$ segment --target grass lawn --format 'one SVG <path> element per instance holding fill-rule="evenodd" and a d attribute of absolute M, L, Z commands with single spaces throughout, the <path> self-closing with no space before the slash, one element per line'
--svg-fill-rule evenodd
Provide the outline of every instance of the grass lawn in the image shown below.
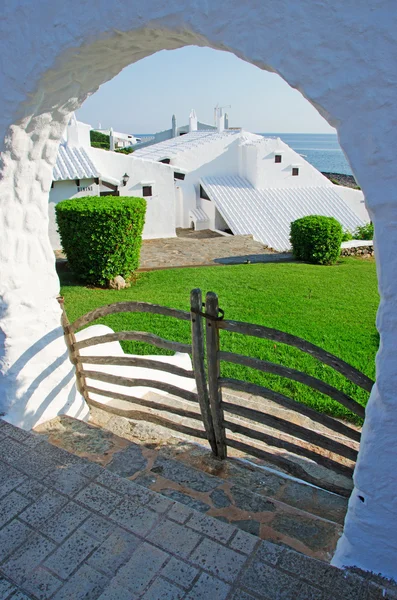
<path fill-rule="evenodd" d="M 371 259 L 342 258 L 335 266 L 319 266 L 300 263 L 281 263 L 176 269 L 139 273 L 135 285 L 128 289 L 119 291 L 87 288 L 77 284 L 69 272 L 61 273 L 62 294 L 70 321 L 99 306 L 119 301 L 140 300 L 188 310 L 190 290 L 199 286 L 203 292 L 213 291 L 218 294 L 220 307 L 224 309 L 226 318 L 265 325 L 297 335 L 318 345 L 355 366 L 371 378 L 375 376 L 375 357 L 379 340 L 374 323 L 379 300 L 377 286 L 375 262 Z M 328 367 L 302 352 L 284 345 L 221 331 L 221 349 L 265 359 L 298 369 L 324 380 L 347 393 L 364 405 L 367 401 L 368 394 Z M 301 384 L 277 376 L 261 373 L 241 366 L 222 363 L 222 375 L 244 379 L 270 387 L 323 412 L 359 423 L 358 418 L 336 402 Z M 126 330 L 150 331 L 168 339 L 190 342 L 190 324 L 166 317 L 146 314 L 117 314 L 98 321 L 108 325 L 116 331 Z M 163 351 L 143 343 L 125 342 L 123 346 L 126 352 L 138 354 L 167 354 Z"/>

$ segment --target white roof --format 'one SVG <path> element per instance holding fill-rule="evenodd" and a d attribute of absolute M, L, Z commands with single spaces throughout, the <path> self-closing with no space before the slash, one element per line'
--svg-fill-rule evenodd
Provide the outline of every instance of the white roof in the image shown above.
<path fill-rule="evenodd" d="M 165 158 L 173 158 L 184 152 L 195 149 L 206 144 L 216 140 L 225 139 L 231 136 L 238 136 L 241 131 L 231 131 L 227 130 L 222 132 L 214 131 L 203 131 L 192 132 L 151 145 L 140 149 L 136 149 L 134 153 L 134 157 L 159 161 Z"/>
<path fill-rule="evenodd" d="M 289 235 L 291 222 L 301 217 L 316 214 L 335 217 L 346 229 L 353 230 L 363 223 L 349 207 L 332 188 L 327 186 L 307 187 L 257 189 L 253 187 L 247 179 L 237 176 L 226 176 L 222 177 L 206 177 L 201 179 L 201 184 L 210 198 L 214 203 L 234 234 L 244 235 L 252 234 L 255 239 L 278 251 L 290 249 Z"/>
<path fill-rule="evenodd" d="M 75 147 L 62 144 L 59 148 L 56 164 L 53 170 L 53 181 L 59 181 L 90 178 L 95 178 L 100 176 L 94 164 L 83 147 Z"/>

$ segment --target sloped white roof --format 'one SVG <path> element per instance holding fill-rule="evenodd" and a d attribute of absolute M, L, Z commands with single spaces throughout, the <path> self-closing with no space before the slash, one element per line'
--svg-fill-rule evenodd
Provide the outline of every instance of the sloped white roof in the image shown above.
<path fill-rule="evenodd" d="M 197 220 L 197 222 L 206 222 L 210 219 L 209 218 L 205 211 L 201 208 L 200 207 L 196 207 L 189 212 L 189 215 Z"/>
<path fill-rule="evenodd" d="M 240 131 L 231 131 L 227 130 L 222 132 L 214 131 L 207 131 L 196 131 L 160 142 L 140 149 L 136 149 L 134 153 L 134 157 L 159 161 L 165 158 L 173 158 L 184 152 L 194 149 L 216 140 L 225 139 L 231 136 L 236 136 L 240 135 Z"/>
<path fill-rule="evenodd" d="M 201 184 L 210 198 L 214 203 L 234 234 L 246 235 L 251 233 L 255 239 L 279 251 L 290 249 L 289 235 L 291 222 L 301 217 L 316 214 L 335 217 L 346 229 L 353 230 L 363 223 L 349 207 L 332 188 L 327 186 L 307 187 L 257 189 L 253 187 L 247 179 L 237 176 L 226 176 L 222 177 L 206 177 L 201 179 Z"/>
<path fill-rule="evenodd" d="M 56 164 L 53 170 L 53 181 L 59 181 L 99 177 L 100 175 L 92 161 L 83 147 L 75 147 L 62 144 L 59 148 Z"/>

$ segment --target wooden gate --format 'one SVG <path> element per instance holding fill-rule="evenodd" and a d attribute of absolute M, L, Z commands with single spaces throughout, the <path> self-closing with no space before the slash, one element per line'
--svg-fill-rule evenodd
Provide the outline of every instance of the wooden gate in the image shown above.
<path fill-rule="evenodd" d="M 300 371 L 278 364 L 222 350 L 220 346 L 220 330 L 282 343 L 307 353 L 337 371 L 353 383 L 370 392 L 374 382 L 355 368 L 319 347 L 296 336 L 263 326 L 225 319 L 216 294 L 209 292 L 203 305 L 201 290 L 196 289 L 191 292 L 191 306 L 189 312 L 143 302 L 121 302 L 98 308 L 81 317 L 71 324 L 63 310 L 63 326 L 72 361 L 75 365 L 78 387 L 88 404 L 116 414 L 126 414 L 115 408 L 92 399 L 91 393 L 171 413 L 178 416 L 201 421 L 204 429 L 196 429 L 171 420 L 162 419 L 162 424 L 187 435 L 207 439 L 214 455 L 220 459 L 226 458 L 228 446 L 242 452 L 276 464 L 291 474 L 318 485 L 318 480 L 289 458 L 270 450 L 276 448 L 310 460 L 341 475 L 351 477 L 357 456 L 357 444 L 360 440 L 360 432 L 344 422 L 319 412 L 280 393 L 260 385 L 240 380 L 222 377 L 221 372 L 222 361 L 244 366 L 302 383 L 340 403 L 362 419 L 365 413 L 363 406 L 343 392 L 323 381 Z M 93 337 L 80 341 L 75 338 L 76 331 L 102 317 L 121 312 L 148 312 L 191 322 L 191 345 L 168 340 L 148 332 L 124 331 Z M 125 356 L 82 356 L 81 349 L 109 342 L 125 340 L 143 341 L 163 349 L 188 353 L 192 358 L 193 371 L 143 357 Z M 294 411 L 338 435 L 339 439 L 279 416 L 275 416 L 266 411 L 266 403 L 258 409 L 224 400 L 221 393 L 225 390 L 233 390 L 264 398 L 289 411 Z M 196 392 L 191 392 L 163 381 L 122 377 L 93 370 L 89 365 L 110 365 L 144 367 L 196 380 Z M 142 386 L 154 388 L 185 400 L 188 407 L 178 407 L 87 385 L 87 379 L 131 387 Z M 333 491 L 346 494 L 337 484 L 329 483 L 322 486 Z M 189 410 L 190 403 L 199 403 L 200 412 Z M 260 442 L 260 448 L 254 446 L 249 440 Z"/>

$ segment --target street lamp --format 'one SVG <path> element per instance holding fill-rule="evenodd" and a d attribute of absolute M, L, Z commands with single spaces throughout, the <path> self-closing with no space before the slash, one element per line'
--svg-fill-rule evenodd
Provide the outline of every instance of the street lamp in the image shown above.
<path fill-rule="evenodd" d="M 126 185 L 129 179 L 129 175 L 126 173 L 125 173 L 122 178 L 123 186 L 127 186 Z"/>

